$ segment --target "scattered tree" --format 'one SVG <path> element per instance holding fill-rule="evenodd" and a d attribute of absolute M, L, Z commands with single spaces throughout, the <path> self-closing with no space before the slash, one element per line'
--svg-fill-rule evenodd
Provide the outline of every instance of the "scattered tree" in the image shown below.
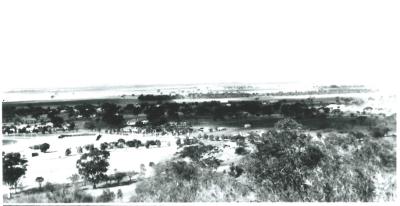
<path fill-rule="evenodd" d="M 40 148 L 41 152 L 46 153 L 44 152 L 48 152 L 47 151 L 50 147 L 51 146 L 47 143 L 44 143 L 40 145 Z"/>
<path fill-rule="evenodd" d="M 80 174 L 84 176 L 87 180 L 93 183 L 93 188 L 96 188 L 96 184 L 102 180 L 106 177 L 105 173 L 107 172 L 109 164 L 108 161 L 110 154 L 108 151 L 100 150 L 96 148 L 94 148 L 88 153 L 83 154 L 79 160 L 78 160 L 76 165 Z"/>
<path fill-rule="evenodd" d="M 42 183 L 44 180 L 44 178 L 42 177 L 38 177 L 34 180 L 37 182 L 38 182 L 39 186 L 40 191 L 41 189 Z"/>

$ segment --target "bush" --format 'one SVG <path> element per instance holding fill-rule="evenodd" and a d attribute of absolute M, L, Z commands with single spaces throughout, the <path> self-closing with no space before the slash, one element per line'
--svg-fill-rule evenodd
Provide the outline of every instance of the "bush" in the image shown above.
<path fill-rule="evenodd" d="M 231 176 L 236 178 L 240 176 L 241 176 L 244 171 L 241 167 L 237 166 L 232 163 L 232 165 L 230 167 L 230 171 L 227 173 Z"/>
<path fill-rule="evenodd" d="M 117 193 L 117 197 L 118 199 L 122 199 L 123 198 L 123 194 L 121 190 L 122 189 L 118 189 Z"/>
<path fill-rule="evenodd" d="M 67 148 L 65 152 L 65 156 L 69 156 L 71 153 L 71 149 L 69 148 Z"/>
<path fill-rule="evenodd" d="M 50 147 L 50 145 L 48 143 L 44 143 L 40 145 L 40 148 L 41 152 L 45 153 Z"/>
<path fill-rule="evenodd" d="M 85 145 L 84 148 L 88 151 L 90 151 L 94 149 L 94 145 L 92 144 L 87 144 L 89 145 Z"/>
<path fill-rule="evenodd" d="M 377 138 L 381 138 L 383 137 L 390 131 L 389 128 L 382 126 L 379 126 L 372 128 L 370 132 L 372 137 Z"/>
<path fill-rule="evenodd" d="M 202 160 L 200 160 L 199 165 L 202 167 L 209 168 L 213 168 L 215 169 L 219 167 L 223 161 L 212 156 Z"/>
<path fill-rule="evenodd" d="M 316 167 L 323 157 L 324 155 L 322 152 L 318 147 L 314 146 L 308 146 L 305 151 L 306 152 L 302 153 L 300 158 L 301 158 L 303 164 L 311 168 L 312 168 Z"/>
<path fill-rule="evenodd" d="M 192 164 L 189 164 L 183 161 L 180 161 L 176 162 L 171 162 L 170 165 L 171 163 L 170 167 L 173 174 L 175 174 L 178 179 L 189 180 L 195 179 L 197 175 L 198 171 L 196 167 Z"/>
<path fill-rule="evenodd" d="M 179 157 L 183 158 L 188 157 L 192 159 L 194 161 L 199 161 L 202 157 L 203 155 L 207 153 L 215 150 L 217 148 L 214 146 L 210 145 L 198 144 L 200 145 L 195 145 L 187 146 L 180 152 Z"/>
<path fill-rule="evenodd" d="M 100 149 L 102 150 L 106 150 L 108 147 L 108 143 L 106 142 L 104 142 L 100 144 Z"/>
<path fill-rule="evenodd" d="M 235 150 L 235 154 L 240 155 L 244 155 L 248 154 L 248 151 L 243 147 L 237 147 Z"/>
<path fill-rule="evenodd" d="M 115 193 L 109 190 L 110 189 L 105 189 L 101 195 L 96 198 L 96 202 L 100 202 L 104 203 L 106 202 L 110 202 L 114 201 L 115 197 Z"/>
<path fill-rule="evenodd" d="M 274 127 L 277 129 L 288 130 L 301 129 L 302 127 L 303 126 L 296 121 L 290 118 L 286 118 L 281 120 L 280 120 L 276 123 L 275 123 Z"/>
<path fill-rule="evenodd" d="M 203 169 L 192 163 L 180 163 L 166 162 L 155 166 L 155 175 L 140 182 L 138 184 L 136 188 L 136 194 L 130 198 L 130 201 L 135 202 L 216 202 L 223 201 L 227 202 L 234 201 L 251 201 L 248 197 L 250 194 L 250 187 L 239 182 L 235 178 L 212 171 L 206 168 Z M 192 176 L 189 178 L 182 178 L 183 173 Z M 182 168 L 178 170 L 174 169 L 176 167 Z M 193 173 L 192 168 L 197 172 Z"/>
<path fill-rule="evenodd" d="M 49 202 L 56 203 L 88 203 L 93 202 L 94 198 L 89 194 L 88 194 L 84 191 L 80 190 L 75 187 L 73 188 L 69 188 L 64 185 L 62 185 L 46 193 L 46 197 L 48 198 Z"/>

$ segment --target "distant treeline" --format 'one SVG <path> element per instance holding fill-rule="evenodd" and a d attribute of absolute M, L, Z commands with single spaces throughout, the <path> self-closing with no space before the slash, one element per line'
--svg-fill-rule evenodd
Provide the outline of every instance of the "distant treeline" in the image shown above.
<path fill-rule="evenodd" d="M 111 103 L 106 103 L 99 105 L 85 104 L 81 104 L 73 106 L 59 106 L 55 108 L 30 106 L 26 107 L 3 106 L 3 122 L 19 121 L 23 123 L 24 117 L 30 116 L 38 121 L 48 120 L 62 122 L 69 120 L 82 119 L 100 120 L 106 124 L 115 127 L 119 127 L 124 125 L 124 115 L 134 115 L 145 114 L 147 119 L 152 123 L 157 124 L 161 124 L 170 121 L 182 120 L 188 118 L 209 117 L 215 120 L 223 120 L 227 118 L 238 118 L 250 115 L 262 115 L 281 114 L 285 116 L 297 118 L 321 116 L 325 116 L 330 113 L 330 109 L 323 107 L 319 108 L 312 106 L 304 101 L 289 102 L 284 100 L 273 103 L 256 101 L 240 101 L 224 103 L 218 101 L 185 103 L 167 102 L 155 104 L 156 103 L 143 102 L 139 104 L 130 104 L 122 106 Z"/>
<path fill-rule="evenodd" d="M 221 93 L 191 93 L 187 95 L 190 98 L 232 98 L 247 97 L 251 97 L 257 95 L 256 93 L 237 92 L 236 92 L 225 92 Z"/>
<path fill-rule="evenodd" d="M 176 99 L 183 98 L 183 96 L 177 94 L 175 95 L 140 95 L 138 96 L 138 100 L 143 101 L 166 101 Z"/>

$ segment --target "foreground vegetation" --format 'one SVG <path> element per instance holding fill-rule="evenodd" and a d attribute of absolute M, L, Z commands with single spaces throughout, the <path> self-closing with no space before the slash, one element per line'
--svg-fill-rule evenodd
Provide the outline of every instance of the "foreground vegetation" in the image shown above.
<path fill-rule="evenodd" d="M 206 167 L 201 163 L 205 160 L 196 156 L 191 157 L 192 161 L 186 162 L 179 159 L 157 165 L 156 176 L 139 183 L 136 196 L 131 197 L 131 201 L 152 201 L 156 202 L 171 201 L 185 202 L 200 201 L 322 201 L 330 202 L 335 201 L 374 201 L 381 189 L 376 177 L 380 175 L 395 177 L 396 159 L 395 148 L 385 140 L 359 134 L 349 134 L 344 136 L 330 135 L 315 141 L 301 130 L 293 129 L 293 121 L 287 121 L 283 127 L 278 123 L 276 129 L 272 130 L 258 139 L 250 139 L 246 147 L 255 147 L 254 151 L 244 156 L 238 165 L 232 165 L 226 174 L 217 172 L 211 167 Z M 395 195 L 396 181 L 387 177 L 385 184 L 385 194 L 384 201 L 393 200 Z M 197 152 L 201 153 L 208 146 L 204 145 L 197 148 Z"/>

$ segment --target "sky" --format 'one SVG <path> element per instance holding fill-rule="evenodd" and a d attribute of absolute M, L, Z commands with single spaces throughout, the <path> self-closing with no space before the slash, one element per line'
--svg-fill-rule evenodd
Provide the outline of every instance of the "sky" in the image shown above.
<path fill-rule="evenodd" d="M 368 83 L 392 86 L 397 79 L 396 70 L 400 68 L 400 11 L 399 1 L 372 1 L 368 0 L 354 1 L 345 0 L 325 1 L 318 0 L 290 1 L 239 1 L 235 0 L 163 1 L 80 1 L 42 1 L 0 1 L 0 63 L 1 89 L 73 87 L 103 85 L 207 83 L 222 82 L 280 82 L 284 81 L 350 83 Z"/>

